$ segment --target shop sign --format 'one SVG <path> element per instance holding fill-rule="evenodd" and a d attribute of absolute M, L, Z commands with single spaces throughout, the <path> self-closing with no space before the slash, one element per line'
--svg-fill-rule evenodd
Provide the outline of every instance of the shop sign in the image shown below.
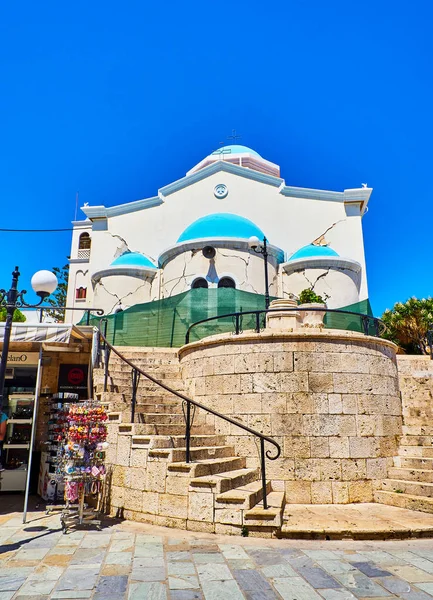
<path fill-rule="evenodd" d="M 58 392 L 71 392 L 80 394 L 80 396 L 85 397 L 87 392 L 88 365 L 64 364 L 59 366 Z"/>
<path fill-rule="evenodd" d="M 39 352 L 9 352 L 8 357 L 7 364 L 12 366 L 37 366 L 39 359 Z"/>

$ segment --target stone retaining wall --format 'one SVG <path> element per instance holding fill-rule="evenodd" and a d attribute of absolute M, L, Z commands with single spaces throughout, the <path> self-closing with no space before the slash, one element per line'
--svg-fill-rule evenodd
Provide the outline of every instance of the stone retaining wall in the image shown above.
<path fill-rule="evenodd" d="M 399 378 L 403 410 L 403 418 L 404 420 L 403 429 L 405 436 L 428 436 L 433 434 L 433 361 L 427 356 L 399 355 L 397 358 Z"/>
<path fill-rule="evenodd" d="M 282 456 L 275 462 L 267 461 L 267 477 L 273 480 L 274 487 L 285 490 L 287 503 L 334 503 L 369 502 L 373 500 L 373 489 L 378 482 L 387 476 L 387 470 L 397 452 L 399 437 L 402 433 L 402 408 L 399 392 L 395 346 L 389 342 L 353 332 L 315 329 L 299 332 L 247 333 L 236 336 L 229 334 L 209 337 L 181 348 L 179 354 L 187 395 L 276 439 L 282 447 Z M 227 435 L 227 443 L 235 446 L 238 456 L 248 456 L 248 466 L 258 466 L 257 440 L 240 429 L 208 414 L 208 423 L 215 424 L 216 432 Z"/>

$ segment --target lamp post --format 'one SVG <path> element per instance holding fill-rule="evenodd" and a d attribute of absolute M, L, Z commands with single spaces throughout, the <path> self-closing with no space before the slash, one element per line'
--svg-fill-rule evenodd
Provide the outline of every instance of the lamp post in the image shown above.
<path fill-rule="evenodd" d="M 58 282 L 56 277 L 52 272 L 45 270 L 41 270 L 34 274 L 31 280 L 31 284 L 34 291 L 41 299 L 37 304 L 28 304 L 24 299 L 27 290 L 18 291 L 18 280 L 20 275 L 19 268 L 16 267 L 12 274 L 12 283 L 9 291 L 0 288 L 0 307 L 6 307 L 6 318 L 3 342 L 3 346 L 0 363 L 0 413 L 4 403 L 4 392 L 5 378 L 12 326 L 13 316 L 16 309 L 21 307 L 34 308 L 40 305 L 46 297 L 53 293 L 57 286 Z"/>
<path fill-rule="evenodd" d="M 264 258 L 265 292 L 265 305 L 266 311 L 269 307 L 270 302 L 269 295 L 268 267 L 268 261 L 267 240 L 265 236 L 262 242 L 260 242 L 259 238 L 255 236 L 249 237 L 248 244 L 250 249 L 257 253 L 261 253 Z"/>

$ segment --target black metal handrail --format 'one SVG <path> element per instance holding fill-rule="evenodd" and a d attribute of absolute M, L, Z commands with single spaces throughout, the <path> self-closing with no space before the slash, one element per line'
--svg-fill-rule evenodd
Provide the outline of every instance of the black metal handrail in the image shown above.
<path fill-rule="evenodd" d="M 43 316 L 44 312 L 55 311 L 80 311 L 86 313 L 86 325 L 90 324 L 91 313 L 94 313 L 98 316 L 102 316 L 105 314 L 103 309 L 94 308 L 76 307 L 54 306 L 43 306 L 35 308 L 39 313 L 39 323 L 42 323 Z"/>
<path fill-rule="evenodd" d="M 199 408 L 244 430 L 260 439 L 260 451 L 261 473 L 263 496 L 263 505 L 264 509 L 268 508 L 266 493 L 266 470 L 265 457 L 271 460 L 275 460 L 281 455 L 281 447 L 275 440 L 213 409 L 191 399 L 185 395 L 171 388 L 147 373 L 138 367 L 131 361 L 124 356 L 112 345 L 107 341 L 107 327 L 108 323 L 107 319 L 101 319 L 99 326 L 99 342 L 102 337 L 103 343 L 100 348 L 104 350 L 104 391 L 107 392 L 108 382 L 108 365 L 111 351 L 132 368 L 132 396 L 131 419 L 135 418 L 135 411 L 136 397 L 139 377 L 143 376 L 167 391 L 173 394 L 182 400 L 182 408 L 185 420 L 186 463 L 191 463 L 190 446 L 191 431 L 196 409 Z M 269 450 L 265 450 L 265 442 L 272 444 L 276 449 L 276 454 L 273 456 Z M 101 325 L 104 325 L 104 334 L 101 330 Z"/>
<path fill-rule="evenodd" d="M 315 307 L 303 308 L 299 306 L 292 308 L 274 308 L 251 311 L 243 311 L 210 317 L 196 322 L 190 325 L 186 331 L 185 340 L 186 345 L 190 342 L 190 333 L 193 328 L 204 323 L 220 319 L 229 318 L 234 318 L 234 332 L 237 336 L 241 331 L 241 324 L 242 318 L 246 315 L 255 315 L 256 328 L 253 330 L 259 333 L 262 328 L 260 325 L 260 315 L 275 312 L 300 312 L 300 311 L 333 313 L 337 313 L 345 315 L 354 315 L 361 318 L 362 325 L 365 335 L 370 335 L 370 323 L 373 323 L 374 331 L 374 336 L 379 337 L 386 329 L 385 324 L 379 319 L 375 317 L 361 313 L 336 309 L 332 309 Z M 266 320 L 263 324 L 266 325 Z"/>

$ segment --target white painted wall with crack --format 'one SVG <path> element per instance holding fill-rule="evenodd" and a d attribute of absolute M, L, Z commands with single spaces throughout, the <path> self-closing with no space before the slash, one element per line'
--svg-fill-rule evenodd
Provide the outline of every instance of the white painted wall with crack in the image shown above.
<path fill-rule="evenodd" d="M 365 186 L 340 192 L 290 187 L 280 176 L 279 166 L 264 159 L 251 149 L 241 146 L 229 146 L 212 153 L 192 169 L 187 176 L 160 189 L 155 197 L 110 207 L 85 205 L 82 209 L 87 219 L 73 223 L 68 304 L 78 309 L 67 314 L 71 321 L 78 322 L 82 315 L 81 308 L 102 308 L 108 314 L 135 304 L 152 301 L 184 292 L 201 280 L 200 286 L 218 287 L 223 278 L 230 278 L 238 290 L 264 294 L 263 257 L 249 249 L 247 241 L 250 236 L 266 237 L 269 243 L 270 294 L 283 297 L 309 287 L 326 296 L 329 308 L 345 307 L 368 299 L 368 292 L 362 228 L 362 222 L 372 190 Z M 215 255 L 209 258 L 203 255 L 204 246 L 215 248 Z M 83 248 L 83 233 L 90 235 L 90 248 Z M 87 291 L 78 298 L 77 281 Z"/>

